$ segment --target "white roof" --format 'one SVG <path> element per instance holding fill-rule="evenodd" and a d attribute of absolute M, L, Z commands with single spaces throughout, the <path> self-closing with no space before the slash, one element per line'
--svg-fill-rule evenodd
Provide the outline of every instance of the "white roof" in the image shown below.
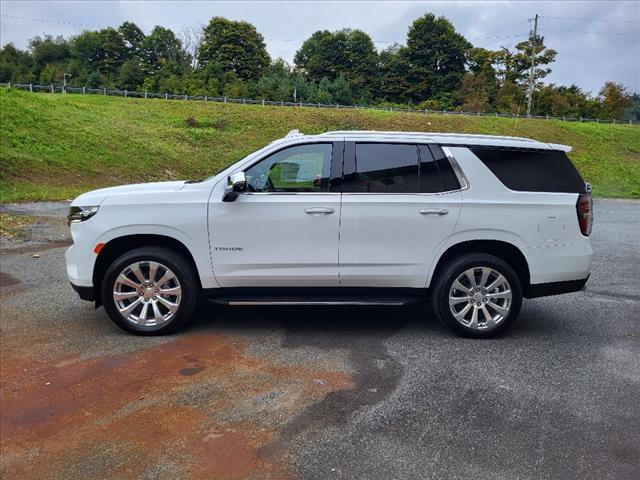
<path fill-rule="evenodd" d="M 409 132 L 375 131 L 370 130 L 368 131 L 332 131 L 313 136 L 305 136 L 296 131 L 296 135 L 307 138 L 312 137 L 318 138 L 337 137 L 343 138 L 349 140 L 376 140 L 387 141 L 418 140 L 424 142 L 429 142 L 452 145 L 480 145 L 525 148 L 535 148 L 561 150 L 567 152 L 571 151 L 571 147 L 565 145 L 546 143 L 531 139 L 520 137 L 471 134 L 446 133 L 428 132 Z"/>

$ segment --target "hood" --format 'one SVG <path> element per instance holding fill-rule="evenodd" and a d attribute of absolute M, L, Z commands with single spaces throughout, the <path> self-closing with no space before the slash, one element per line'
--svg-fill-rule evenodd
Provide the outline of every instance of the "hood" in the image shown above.
<path fill-rule="evenodd" d="M 178 190 L 184 186 L 185 181 L 171 181 L 167 182 L 160 182 L 133 184 L 99 189 L 87 192 L 74 199 L 71 206 L 99 206 L 107 197 L 115 195 L 134 195 L 138 193 L 159 193 L 159 194 L 171 192 Z"/>

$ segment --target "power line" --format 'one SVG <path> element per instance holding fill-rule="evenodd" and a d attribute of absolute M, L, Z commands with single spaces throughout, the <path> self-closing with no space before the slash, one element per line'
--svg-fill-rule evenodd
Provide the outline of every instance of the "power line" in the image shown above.
<path fill-rule="evenodd" d="M 485 33 L 487 34 L 485 35 L 490 35 L 490 34 L 504 30 L 529 22 L 529 20 L 525 20 L 517 22 L 516 23 L 505 26 Z"/>
<path fill-rule="evenodd" d="M 472 38 L 483 39 L 504 38 L 521 38 L 527 35 L 525 34 L 520 34 L 516 35 L 508 35 L 488 36 L 476 36 Z"/>
<path fill-rule="evenodd" d="M 48 23 L 66 25 L 77 26 L 81 27 L 102 28 L 100 25 L 90 24 L 86 24 L 74 22 L 59 20 L 46 19 L 30 17 L 14 15 L 5 14 L 1 14 L 2 17 L 21 20 L 43 23 Z"/>
<path fill-rule="evenodd" d="M 540 18 L 554 19 L 565 20 L 588 21 L 612 22 L 627 23 L 640 23 L 640 20 L 628 20 L 610 19 L 592 18 L 570 17 L 545 16 L 540 16 Z"/>
<path fill-rule="evenodd" d="M 545 28 L 542 30 L 547 31 L 562 32 L 572 33 L 591 34 L 604 35 L 625 36 L 638 37 L 640 34 L 638 33 L 629 33 L 609 32 L 587 31 L 564 29 Z"/>

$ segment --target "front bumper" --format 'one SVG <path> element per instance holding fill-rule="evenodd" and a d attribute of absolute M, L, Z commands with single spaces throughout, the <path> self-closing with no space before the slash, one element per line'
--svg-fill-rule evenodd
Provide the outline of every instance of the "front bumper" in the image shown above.
<path fill-rule="evenodd" d="M 100 232 L 92 218 L 84 222 L 71 224 L 70 229 L 73 244 L 66 250 L 65 255 L 67 274 L 69 281 L 73 284 L 80 287 L 93 287 L 93 270 L 97 256 L 92 249 L 97 245 Z"/>
<path fill-rule="evenodd" d="M 87 301 L 95 301 L 94 287 L 90 286 L 80 286 L 70 282 L 72 287 L 78 294 L 81 299 Z"/>

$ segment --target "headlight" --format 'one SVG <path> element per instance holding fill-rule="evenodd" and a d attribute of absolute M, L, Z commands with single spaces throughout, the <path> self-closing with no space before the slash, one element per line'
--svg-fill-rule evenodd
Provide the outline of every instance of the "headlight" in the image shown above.
<path fill-rule="evenodd" d="M 84 221 L 90 218 L 98 212 L 99 206 L 72 206 L 69 208 L 68 219 L 68 224 L 77 223 Z"/>

